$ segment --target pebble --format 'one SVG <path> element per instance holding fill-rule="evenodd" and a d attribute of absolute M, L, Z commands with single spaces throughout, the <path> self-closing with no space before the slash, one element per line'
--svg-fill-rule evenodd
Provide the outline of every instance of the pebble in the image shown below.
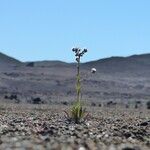
<path fill-rule="evenodd" d="M 79 149 L 77 150 L 86 150 L 85 147 L 79 147 Z"/>

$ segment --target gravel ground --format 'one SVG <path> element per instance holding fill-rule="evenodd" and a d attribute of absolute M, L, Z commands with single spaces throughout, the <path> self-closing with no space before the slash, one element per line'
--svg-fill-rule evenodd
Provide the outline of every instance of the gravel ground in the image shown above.
<path fill-rule="evenodd" d="M 150 111 L 142 109 L 104 108 L 92 107 L 87 109 L 91 116 L 90 116 L 88 120 L 81 124 L 76 124 L 70 123 L 65 119 L 63 111 L 69 108 L 62 106 L 49 106 L 21 105 L 19 104 L 17 105 L 4 104 L 0 106 L 0 150 L 9 150 L 13 149 L 18 150 L 79 150 L 150 150 Z"/>

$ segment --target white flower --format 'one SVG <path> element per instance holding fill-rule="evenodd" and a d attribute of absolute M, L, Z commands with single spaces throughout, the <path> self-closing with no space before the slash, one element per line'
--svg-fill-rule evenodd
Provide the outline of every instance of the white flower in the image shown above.
<path fill-rule="evenodd" d="M 92 68 L 91 71 L 91 73 L 96 73 L 97 69 L 96 71 L 96 68 Z"/>

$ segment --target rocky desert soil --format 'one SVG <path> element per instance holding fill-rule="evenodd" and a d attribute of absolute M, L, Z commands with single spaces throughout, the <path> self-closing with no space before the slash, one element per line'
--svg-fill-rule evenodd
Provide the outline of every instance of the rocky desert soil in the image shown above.
<path fill-rule="evenodd" d="M 64 116 L 64 110 L 68 110 L 70 106 L 52 105 L 11 104 L 0 104 L 0 149 L 3 150 L 150 150 L 150 110 L 144 108 L 135 109 L 119 107 L 112 108 L 108 107 L 88 107 L 87 110 L 90 114 L 90 117 L 84 122 L 80 124 L 74 124 L 73 122 L 69 122 Z"/>
<path fill-rule="evenodd" d="M 76 94 L 75 88 L 76 76 L 76 63 L 67 63 L 59 61 L 47 61 L 25 62 L 21 62 L 0 52 L 0 150 L 150 150 L 150 111 L 145 107 L 150 98 L 150 54 L 136 55 L 125 57 L 114 57 L 83 63 L 81 65 L 82 94 L 82 98 L 87 107 L 90 117 L 81 124 L 74 124 L 73 122 L 69 122 L 65 117 L 64 109 L 65 110 L 69 109 L 71 103 L 75 100 Z M 91 75 L 90 71 L 93 67 L 97 69 L 96 74 Z"/>

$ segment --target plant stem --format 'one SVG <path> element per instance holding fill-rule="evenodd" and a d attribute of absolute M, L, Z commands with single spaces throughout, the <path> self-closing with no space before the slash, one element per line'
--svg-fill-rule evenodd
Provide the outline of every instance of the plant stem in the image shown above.
<path fill-rule="evenodd" d="M 77 64 L 77 86 L 76 84 L 77 88 L 77 102 L 80 102 L 80 91 L 81 93 L 80 89 L 81 91 L 80 87 L 81 89 L 80 80 L 80 56 Z"/>

